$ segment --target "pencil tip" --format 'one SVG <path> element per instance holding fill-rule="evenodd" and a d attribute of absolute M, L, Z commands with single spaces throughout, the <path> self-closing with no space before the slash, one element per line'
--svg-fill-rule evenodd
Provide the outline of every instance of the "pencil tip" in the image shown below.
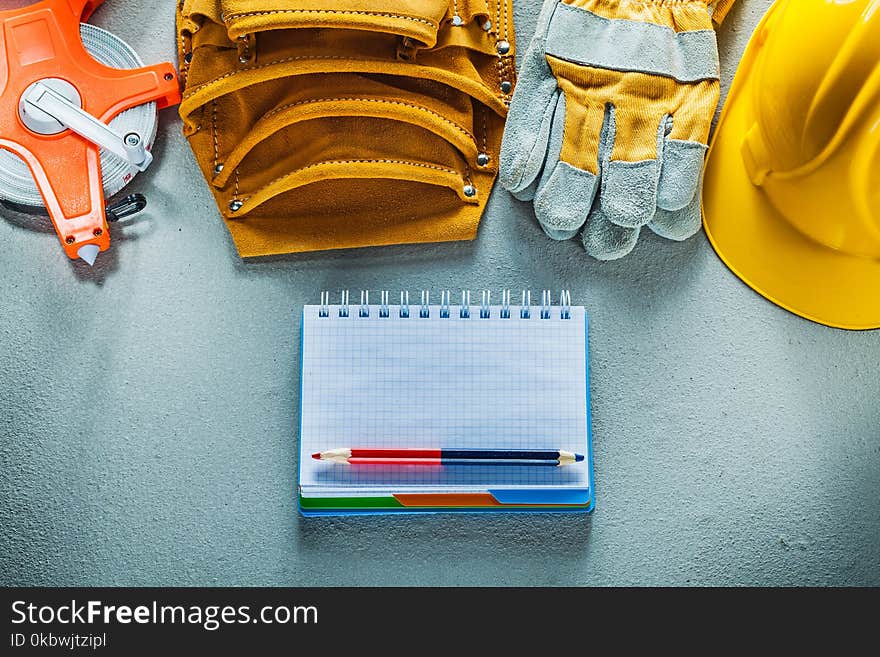
<path fill-rule="evenodd" d="M 312 458 L 319 460 L 321 459 L 321 453 L 319 452 L 317 452 L 312 454 Z"/>
<path fill-rule="evenodd" d="M 575 460 L 576 462 L 580 462 L 584 461 L 584 455 L 580 454 L 575 454 Z"/>

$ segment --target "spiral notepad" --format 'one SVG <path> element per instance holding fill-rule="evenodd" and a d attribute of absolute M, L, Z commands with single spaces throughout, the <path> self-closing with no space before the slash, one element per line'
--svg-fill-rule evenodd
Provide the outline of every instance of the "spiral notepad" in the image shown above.
<path fill-rule="evenodd" d="M 444 510 L 591 510 L 593 505 L 587 318 L 584 307 L 571 305 L 568 291 L 554 298 L 545 290 L 539 304 L 532 304 L 530 292 L 523 292 L 512 304 L 509 291 L 499 293 L 500 303 L 492 305 L 492 292 L 450 294 L 443 291 L 433 304 L 430 292 L 422 291 L 414 304 L 405 291 L 391 303 L 389 292 L 381 292 L 376 304 L 364 290 L 358 303 L 350 303 L 350 294 L 344 291 L 334 305 L 326 292 L 318 305 L 305 305 L 302 318 L 302 373 L 299 493 L 300 509 L 304 514 L 357 513 Z M 311 453 L 351 446 L 408 448 L 423 447 L 502 449 L 559 449 L 587 455 L 583 462 L 563 467 L 537 467 L 502 465 L 447 467 L 352 466 L 313 460 Z"/>

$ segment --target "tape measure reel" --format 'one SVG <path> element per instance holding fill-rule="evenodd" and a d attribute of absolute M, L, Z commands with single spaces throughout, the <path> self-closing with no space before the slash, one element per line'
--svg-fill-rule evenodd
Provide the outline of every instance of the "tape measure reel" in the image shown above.
<path fill-rule="evenodd" d="M 45 205 L 36 183 L 26 163 L 17 154 L 0 148 L 0 200 L 13 204 L 22 209 L 45 210 Z M 143 67 L 143 63 L 133 49 L 124 41 L 106 30 L 87 23 L 80 23 L 80 35 L 86 51 L 100 63 L 116 69 L 134 69 Z M 155 138 L 158 122 L 158 110 L 156 102 L 149 102 L 124 111 L 110 121 L 109 126 L 122 135 L 133 133 L 143 136 L 146 150 L 150 151 Z M 104 149 L 100 149 L 100 160 L 104 197 L 109 198 L 120 192 L 132 179 L 139 169 Z"/>
<path fill-rule="evenodd" d="M 159 110 L 180 103 L 180 88 L 175 67 L 169 63 L 144 66 L 134 50 L 119 38 L 86 22 L 103 0 L 42 0 L 24 7 L 0 11 L 0 200 L 22 209 L 46 208 L 66 256 L 93 264 L 99 252 L 110 248 L 109 222 L 143 209 L 146 200 L 134 194 L 108 207 L 104 201 L 118 192 L 152 162 L 151 148 L 156 135 Z"/>

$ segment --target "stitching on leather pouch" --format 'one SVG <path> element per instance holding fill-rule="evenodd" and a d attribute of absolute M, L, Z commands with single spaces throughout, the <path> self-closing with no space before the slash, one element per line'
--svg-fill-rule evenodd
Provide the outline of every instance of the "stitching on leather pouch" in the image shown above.
<path fill-rule="evenodd" d="M 186 47 L 183 36 L 181 34 L 181 40 L 180 61 L 182 65 L 179 71 L 182 80 L 183 85 L 185 88 L 188 82 L 188 77 L 190 65 L 185 60 L 187 53 L 185 49 Z"/>
<path fill-rule="evenodd" d="M 503 39 L 506 38 L 507 31 L 506 22 L 506 12 L 505 15 L 505 22 L 502 32 L 502 25 L 501 21 L 502 9 L 501 7 L 502 3 L 505 3 L 509 0 L 495 0 L 496 4 L 496 23 L 498 26 L 496 33 L 496 53 L 497 51 L 497 45 L 499 38 Z M 497 52 L 497 68 L 499 87 L 504 78 L 504 68 L 502 55 Z M 505 94 L 501 93 L 501 97 L 504 98 Z"/>
<path fill-rule="evenodd" d="M 293 107 L 322 102 L 352 101 L 378 103 L 404 106 L 419 110 L 432 115 L 448 124 L 465 135 L 476 145 L 476 137 L 461 126 L 438 113 L 428 108 L 414 104 L 401 101 L 381 99 L 376 99 L 353 97 L 328 97 L 295 102 L 280 106 L 266 113 L 263 118 L 268 118 L 280 112 Z"/>
<path fill-rule="evenodd" d="M 186 83 L 186 76 L 185 71 L 186 67 L 184 57 L 185 59 L 185 52 L 186 48 L 185 41 L 185 31 L 181 30 L 178 34 L 178 56 L 180 65 L 179 70 L 180 75 L 184 84 Z"/>
<path fill-rule="evenodd" d="M 219 145 L 217 133 L 217 102 L 215 98 L 212 102 L 212 136 L 214 152 L 214 169 L 217 166 L 219 158 Z"/>
<path fill-rule="evenodd" d="M 373 163 L 403 165 L 418 167 L 435 170 L 454 175 L 459 174 L 456 170 L 436 165 L 403 160 L 387 159 L 350 159 L 348 160 L 333 160 L 316 163 L 291 171 L 265 184 L 261 189 L 265 189 L 272 186 L 285 179 L 306 170 L 324 165 L 341 164 L 350 164 Z M 256 193 L 246 196 L 243 201 L 245 202 L 254 196 Z"/>
<path fill-rule="evenodd" d="M 184 91 L 182 100 L 187 100 L 198 93 L 203 89 L 222 81 L 230 77 L 241 74 L 292 62 L 309 60 L 313 61 L 332 60 L 351 60 L 351 57 L 345 56 L 308 56 L 304 55 L 280 59 L 256 66 L 234 70 L 209 81 L 200 84 Z M 359 58 L 359 62 L 387 63 L 387 60 L 379 58 Z"/>
<path fill-rule="evenodd" d="M 276 60 L 257 66 L 235 70 L 229 72 L 211 80 L 200 84 L 185 92 L 183 98 L 188 98 L 192 96 L 202 89 L 232 76 L 251 71 L 255 71 L 281 64 L 297 61 L 310 60 L 350 60 L 352 57 L 344 56 L 313 56 L 303 55 Z M 359 58 L 359 61 L 380 62 L 388 61 L 380 58 Z"/>
<path fill-rule="evenodd" d="M 502 57 L 499 52 L 499 62 L 503 61 L 503 71 L 502 75 L 513 85 L 515 85 L 517 75 L 516 72 L 515 60 L 510 53 Z M 509 24 L 510 16 L 510 7 L 508 4 L 509 0 L 497 0 L 499 3 L 504 1 L 504 39 L 510 40 Z M 513 89 L 507 96 L 508 98 L 512 97 Z"/>
<path fill-rule="evenodd" d="M 355 15 L 377 16 L 378 17 L 405 20 L 422 23 L 431 27 L 437 27 L 437 24 L 426 19 L 389 13 L 365 11 L 346 10 L 292 9 L 287 10 L 273 10 L 246 12 L 231 15 L 226 17 L 226 22 L 245 17 L 254 16 L 260 16 L 280 14 L 332 14 Z"/>

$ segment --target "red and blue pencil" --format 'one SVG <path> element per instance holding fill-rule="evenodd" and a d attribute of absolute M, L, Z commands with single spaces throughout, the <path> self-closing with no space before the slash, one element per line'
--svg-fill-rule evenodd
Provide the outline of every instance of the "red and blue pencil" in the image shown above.
<path fill-rule="evenodd" d="M 435 448 L 339 448 L 311 454 L 314 459 L 352 465 L 410 466 L 487 465 L 564 466 L 584 461 L 583 455 L 561 450 L 485 449 Z"/>

